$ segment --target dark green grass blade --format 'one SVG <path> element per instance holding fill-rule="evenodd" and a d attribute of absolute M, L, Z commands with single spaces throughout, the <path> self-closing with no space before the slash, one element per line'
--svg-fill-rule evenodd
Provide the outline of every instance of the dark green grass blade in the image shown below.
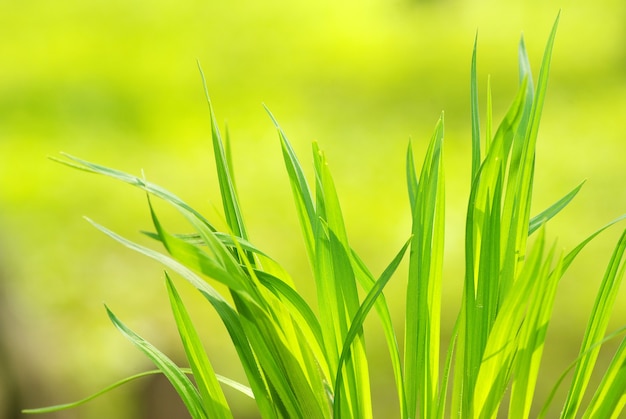
<path fill-rule="evenodd" d="M 166 272 L 166 284 L 173 312 L 186 355 L 207 414 L 211 418 L 223 418 L 227 419 L 233 417 L 228 405 L 213 368 L 207 356 L 198 334 L 184 305 L 169 276 Z"/>
<path fill-rule="evenodd" d="M 207 414 L 203 407 L 201 398 L 197 390 L 181 369 L 174 364 L 170 359 L 148 342 L 127 327 L 105 306 L 109 317 L 118 330 L 147 356 L 153 361 L 157 368 L 161 370 L 171 383 L 180 396 L 188 411 L 193 419 L 208 419 Z"/>
<path fill-rule="evenodd" d="M 585 353 L 595 343 L 601 340 L 606 330 L 617 294 L 626 270 L 625 254 L 626 250 L 626 232 L 625 230 L 616 246 L 599 289 L 583 340 L 580 353 Z M 577 414 L 590 379 L 599 351 L 599 347 L 584 356 L 577 365 L 572 382 L 561 417 L 573 417 Z"/>
<path fill-rule="evenodd" d="M 343 384 L 343 365 L 351 355 L 352 345 L 356 337 L 361 333 L 363 324 L 368 314 L 377 300 L 382 294 L 384 288 L 395 272 L 403 257 L 410 243 L 410 239 L 402 248 L 390 264 L 384 271 L 379 279 L 372 288 L 362 303 L 352 321 L 344 342 L 336 373 L 335 386 L 334 395 L 335 393 L 334 406 L 334 417 L 337 418 L 341 417 L 341 403 L 342 401 L 340 388 Z"/>
<path fill-rule="evenodd" d="M 529 224 L 528 235 L 530 235 L 538 229 L 542 224 L 547 222 L 555 216 L 570 203 L 584 185 L 585 181 L 583 181 L 576 187 L 566 195 L 536 216 L 531 219 Z"/>

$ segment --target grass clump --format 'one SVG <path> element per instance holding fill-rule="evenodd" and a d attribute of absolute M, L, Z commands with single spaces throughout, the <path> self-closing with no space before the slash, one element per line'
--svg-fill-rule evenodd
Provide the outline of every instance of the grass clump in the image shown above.
<path fill-rule="evenodd" d="M 393 371 L 401 418 L 492 418 L 506 410 L 510 418 L 528 418 L 532 410 L 542 418 L 555 402 L 556 389 L 573 373 L 566 399 L 562 401 L 561 417 L 618 417 L 625 403 L 626 375 L 626 338 L 622 341 L 597 388 L 588 389 L 600 347 L 606 340 L 623 334 L 624 328 L 607 335 L 608 320 L 625 270 L 626 232 L 619 239 L 601 283 L 578 356 L 561 377 L 553 377 L 554 389 L 542 406 L 533 405 L 542 354 L 559 281 L 582 249 L 610 224 L 598 230 L 569 252 L 561 253 L 546 240 L 544 225 L 574 198 L 582 184 L 533 218 L 530 213 L 537 136 L 546 90 L 558 18 L 549 36 L 536 86 L 533 81 L 523 39 L 519 46 L 520 88 L 498 128 L 492 132 L 491 97 L 487 101 L 486 135 L 480 134 L 476 70 L 476 44 L 471 67 L 472 164 L 465 234 L 465 275 L 461 306 L 444 360 L 440 358 L 441 296 L 445 219 L 444 208 L 443 115 L 438 121 L 419 171 L 409 143 L 406 158 L 406 177 L 413 224 L 405 243 L 380 276 L 373 275 L 349 244 L 337 193 L 324 153 L 313 143 L 314 182 L 310 184 L 286 136 L 272 115 L 278 134 L 300 224 L 321 307 L 317 316 L 281 266 L 249 240 L 234 183 L 234 172 L 227 141 L 221 135 L 209 100 L 213 146 L 228 232 L 219 232 L 208 219 L 171 193 L 145 179 L 66 155 L 62 162 L 77 169 L 102 174 L 130 184 L 146 192 L 154 231 L 146 234 L 160 242 L 166 251 L 161 253 L 128 240 L 90 220 L 95 227 L 127 247 L 166 265 L 166 289 L 190 368 L 181 368 L 119 320 L 107 306 L 106 311 L 117 329 L 153 361 L 158 370 L 132 376 L 81 402 L 25 411 L 38 414 L 76 406 L 130 380 L 159 371 L 167 376 L 194 419 L 233 417 L 221 385 L 233 386 L 254 399 L 262 418 L 373 418 L 371 387 L 363 324 L 372 308 L 381 321 Z M 168 271 L 190 282 L 215 309 L 228 331 L 249 382 L 244 386 L 215 373 L 200 338 Z M 403 345 L 400 349 L 383 289 L 405 257 L 409 262 Z M 151 204 L 154 196 L 174 206 L 188 222 L 193 233 L 172 234 L 162 225 Z M 229 295 L 222 295 L 213 287 L 214 282 L 227 286 Z M 594 391 L 589 403 L 582 404 L 586 392 Z"/>

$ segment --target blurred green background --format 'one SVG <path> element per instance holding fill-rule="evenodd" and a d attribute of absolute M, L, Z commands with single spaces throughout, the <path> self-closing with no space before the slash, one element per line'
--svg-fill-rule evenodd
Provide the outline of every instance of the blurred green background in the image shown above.
<path fill-rule="evenodd" d="M 535 214 L 586 178 L 587 183 L 575 201 L 547 230 L 567 250 L 598 228 L 626 211 L 626 133 L 626 3 L 620 0 L 579 1 L 411 0 L 357 0 L 304 2 L 235 0 L 231 2 L 158 0 L 152 1 L 0 0 L 0 269 L 3 360 L 0 364 L 4 406 L 16 401 L 20 408 L 70 401 L 87 395 L 128 374 L 150 368 L 139 352 L 120 336 L 105 316 L 103 301 L 132 328 L 179 360 L 181 352 L 169 311 L 161 267 L 109 240 L 82 219 L 83 214 L 130 238 L 149 244 L 137 231 L 151 229 L 144 194 L 125 185 L 67 169 L 47 159 L 61 151 L 139 175 L 143 169 L 148 179 L 170 189 L 220 224 L 220 204 L 211 151 L 208 113 L 196 60 L 202 65 L 219 122 L 227 121 L 232 139 L 238 186 L 252 241 L 287 266 L 305 294 L 311 295 L 310 276 L 274 127 L 261 106 L 264 102 L 278 118 L 305 166 L 309 167 L 310 143 L 317 140 L 328 156 L 342 202 L 352 243 L 375 273 L 379 273 L 411 232 L 404 182 L 404 154 L 409 137 L 413 139 L 418 162 L 442 109 L 446 114 L 447 249 L 444 315 L 448 331 L 458 308 L 463 261 L 463 222 L 469 184 L 469 65 L 475 33 L 478 28 L 478 64 L 483 110 L 487 75 L 492 74 L 495 117 L 500 120 L 517 87 L 517 44 L 522 30 L 536 75 L 552 21 L 563 7 L 538 147 Z M 562 281 L 547 349 L 542 388 L 547 390 L 576 354 L 594 294 L 623 223 L 589 246 Z M 142 406 L 149 402 L 146 387 L 139 381 L 76 410 L 46 417 L 134 418 L 151 417 Z M 213 312 L 191 289 L 179 281 L 219 373 L 241 377 L 233 352 Z M 370 350 L 373 356 L 376 410 L 382 418 L 394 411 L 392 379 L 384 349 L 376 341 L 378 323 L 371 321 Z M 166 207 L 158 205 L 169 229 L 184 232 L 185 226 Z M 404 278 L 400 274 L 387 290 L 402 306 Z M 611 327 L 624 324 L 626 301 L 622 292 Z M 236 397 L 237 411 L 243 416 L 252 404 Z M 402 310 L 394 311 L 401 331 Z M 14 383 L 21 393 L 11 393 Z"/>

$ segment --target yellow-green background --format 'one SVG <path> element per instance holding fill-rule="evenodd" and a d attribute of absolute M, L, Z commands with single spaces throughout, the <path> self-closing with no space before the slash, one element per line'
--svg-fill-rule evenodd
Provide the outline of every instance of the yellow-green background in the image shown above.
<path fill-rule="evenodd" d="M 380 272 L 407 238 L 410 230 L 403 172 L 407 138 L 413 138 L 418 161 L 441 110 L 445 111 L 448 220 L 444 320 L 450 324 L 458 308 L 463 261 L 463 221 L 469 181 L 469 62 L 477 28 L 482 109 L 487 77 L 491 73 L 496 118 L 501 117 L 517 87 L 517 43 L 523 30 L 536 76 L 548 32 L 559 8 L 563 8 L 538 146 L 535 213 L 587 178 L 584 190 L 547 232 L 567 250 L 602 225 L 626 211 L 626 3 L 619 0 L 586 1 L 404 0 L 233 1 L 161 0 L 152 1 L 0 0 L 0 265 L 2 269 L 2 322 L 11 357 L 27 391 L 29 405 L 63 402 L 82 397 L 127 374 L 148 368 L 147 362 L 108 322 L 101 302 L 106 302 L 123 321 L 175 357 L 180 353 L 168 307 L 161 267 L 127 250 L 96 231 L 82 219 L 83 214 L 142 243 L 151 243 L 137 232 L 151 227 L 143 194 L 123 184 L 69 170 L 46 159 L 61 151 L 147 177 L 181 196 L 220 224 L 219 197 L 212 160 L 208 114 L 196 61 L 202 65 L 219 122 L 227 121 L 233 141 L 238 186 L 252 241 L 286 265 L 307 295 L 309 275 L 275 131 L 261 104 L 265 103 L 279 120 L 308 169 L 311 141 L 318 141 L 328 156 L 341 198 L 352 243 L 375 272 Z M 597 286 L 622 223 L 587 249 L 562 282 L 547 352 L 547 374 L 539 385 L 547 388 L 575 355 Z M 211 310 L 186 285 L 180 284 L 220 374 L 241 376 L 225 334 Z M 138 386 L 130 386 L 78 410 L 55 417 L 133 418 L 137 412 L 130 406 Z M 376 339 L 380 329 L 372 322 L 371 351 L 374 365 L 375 401 L 380 417 L 393 399 L 387 358 Z M 401 329 L 404 277 L 398 276 L 388 291 Z M 171 229 L 185 230 L 176 216 L 159 205 Z M 626 310 L 618 308 L 611 325 L 623 325 Z M 622 292 L 617 307 L 626 302 Z"/>

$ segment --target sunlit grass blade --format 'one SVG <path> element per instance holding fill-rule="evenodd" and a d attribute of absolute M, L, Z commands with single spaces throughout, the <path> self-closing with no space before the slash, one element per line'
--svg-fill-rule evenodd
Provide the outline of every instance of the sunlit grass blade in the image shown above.
<path fill-rule="evenodd" d="M 207 414 L 202 404 L 202 400 L 196 388 L 180 368 L 173 363 L 170 359 L 148 342 L 127 327 L 105 306 L 109 317 L 118 330 L 137 347 L 149 358 L 153 361 L 155 365 L 159 368 L 168 379 L 178 393 L 193 419 L 208 419 Z"/>
<path fill-rule="evenodd" d="M 471 62 L 470 83 L 470 103 L 471 127 L 472 161 L 471 180 L 475 179 L 482 160 L 481 155 L 480 124 L 477 73 L 477 63 L 476 57 L 477 49 L 478 33 L 476 33 L 474 43 Z"/>
<path fill-rule="evenodd" d="M 284 161 L 290 183 L 299 220 L 311 266 L 314 267 L 315 263 L 315 229 L 318 222 L 312 194 L 300 163 L 293 149 L 284 132 L 276 120 L 267 107 L 266 110 L 274 124 L 278 132 Z"/>
<path fill-rule="evenodd" d="M 316 212 L 318 216 L 318 224 L 314 231 L 316 236 L 316 248 L 314 273 L 318 290 L 318 300 L 320 304 L 320 322 L 325 333 L 325 343 L 331 371 L 337 368 L 340 353 L 352 319 L 360 306 L 355 276 L 350 255 L 351 249 L 348 243 L 346 230 L 334 183 L 325 156 L 315 142 L 313 148 L 313 155 L 316 178 Z M 371 399 L 367 358 L 365 354 L 364 339 L 362 331 L 355 341 L 351 356 L 345 366 L 348 385 L 344 386 L 346 409 L 342 414 L 366 419 L 372 415 Z"/>
<path fill-rule="evenodd" d="M 363 301 L 351 323 L 343 345 L 336 373 L 335 386 L 334 395 L 335 393 L 334 406 L 334 417 L 337 418 L 341 417 L 341 393 L 340 389 L 343 384 L 343 366 L 346 361 L 351 355 L 352 345 L 355 339 L 361 332 L 362 327 L 365 320 L 370 311 L 379 297 L 383 298 L 382 293 L 384 288 L 395 272 L 403 257 L 410 243 L 410 239 L 402 248 L 390 264 L 384 271 L 379 279 L 374 285 Z"/>
<path fill-rule="evenodd" d="M 407 169 L 409 196 L 414 198 L 412 205 L 412 227 L 411 252 L 409 262 L 409 277 L 407 285 L 405 335 L 405 369 L 404 374 L 408 417 L 430 417 L 435 414 L 439 388 L 439 359 L 441 308 L 441 277 L 443 261 L 444 221 L 444 198 L 443 143 L 444 134 L 443 114 L 438 121 L 428 147 L 418 182 L 410 172 L 412 164 L 412 157 L 407 157 Z"/>
<path fill-rule="evenodd" d="M 575 188 L 545 210 L 536 216 L 531 219 L 529 223 L 528 235 L 530 235 L 534 232 L 544 223 L 550 220 L 569 204 L 578 193 L 584 184 L 585 182 L 583 181 Z"/>
<path fill-rule="evenodd" d="M 158 185 L 146 181 L 142 178 L 114 169 L 83 160 L 65 153 L 60 154 L 68 160 L 59 159 L 52 157 L 51 160 L 81 171 L 107 176 L 139 188 L 151 194 L 171 203 L 176 207 L 183 208 L 194 215 L 213 231 L 217 229 L 200 213 L 177 196 Z"/>
<path fill-rule="evenodd" d="M 572 382 L 561 417 L 573 417 L 577 414 L 599 353 L 599 348 L 587 353 L 588 349 L 595 343 L 602 339 L 607 327 L 618 290 L 626 270 L 626 263 L 624 256 L 626 252 L 626 230 L 622 235 L 616 246 L 599 289 L 581 347 L 580 353 L 586 353 L 577 365 Z"/>
<path fill-rule="evenodd" d="M 195 274 L 192 270 L 168 256 L 156 251 L 137 244 L 124 238 L 100 225 L 88 219 L 95 227 L 110 237 L 127 247 L 159 262 L 179 274 L 201 292 L 214 308 L 222 320 L 227 329 L 237 351 L 255 396 L 259 409 L 264 417 L 272 418 L 277 417 L 276 409 L 259 366 L 240 320 L 239 315 L 227 301 L 211 286 L 204 280 Z"/>
<path fill-rule="evenodd" d="M 21 410 L 23 414 L 32 414 L 49 413 L 69 409 L 80 406 L 105 394 L 125 384 L 147 376 L 164 373 L 162 371 L 157 369 L 135 374 L 118 381 L 91 395 L 80 400 L 74 402 L 46 407 L 42 408 L 28 409 Z"/>
<path fill-rule="evenodd" d="M 227 154 L 221 137 L 208 91 L 205 78 L 199 63 L 198 65 L 209 110 L 213 148 L 221 195 L 225 214 L 228 225 L 231 231 L 237 236 L 247 239 L 247 235 L 236 192 L 232 176 L 233 172 L 229 164 L 229 159 Z"/>
<path fill-rule="evenodd" d="M 227 403 L 223 392 L 219 384 L 213 368 L 207 356 L 198 334 L 180 297 L 167 273 L 166 274 L 166 284 L 174 316 L 187 357 L 190 366 L 193 372 L 193 376 L 199 391 L 207 415 L 211 418 L 224 418 L 228 419 L 233 417 Z"/>
<path fill-rule="evenodd" d="M 564 381 L 570 371 L 572 371 L 585 356 L 600 347 L 607 342 L 625 333 L 626 333 L 626 325 L 608 335 L 600 341 L 593 344 L 583 353 L 579 354 L 577 358 L 572 362 L 568 366 L 556 381 L 556 382 L 545 401 L 537 418 L 542 419 L 546 417 L 549 408 L 552 404 L 555 396 L 560 386 Z"/>
<path fill-rule="evenodd" d="M 530 297 L 526 316 L 521 328 L 518 351 L 516 355 L 513 373 L 514 377 L 509 406 L 509 419 L 528 418 L 532 404 L 539 372 L 548 326 L 552 317 L 552 311 L 557 290 L 557 286 L 563 273 L 563 255 L 557 260 L 556 266 L 549 275 L 544 275 L 545 280 L 539 280 Z"/>
<path fill-rule="evenodd" d="M 525 315 L 528 303 L 535 287 L 546 279 L 550 272 L 551 253 L 544 262 L 543 257 L 545 245 L 545 236 L 542 230 L 528 257 L 512 290 L 502 302 L 485 347 L 474 391 L 473 409 L 467 414 L 486 418 L 493 417 L 497 412 L 509 380 L 518 347 L 520 329 L 525 321 Z"/>
<path fill-rule="evenodd" d="M 613 359 L 596 391 L 582 419 L 605 418 L 617 419 L 620 415 L 626 404 L 626 339 L 623 339 Z"/>
<path fill-rule="evenodd" d="M 391 361 L 396 386 L 401 417 L 406 418 L 408 417 L 402 365 L 399 348 L 391 316 L 386 299 L 380 298 L 375 300 L 375 308 L 381 321 Z M 364 289 L 369 293 L 376 283 L 375 278 L 356 253 L 352 250 L 352 259 L 353 265 L 357 279 Z"/>

